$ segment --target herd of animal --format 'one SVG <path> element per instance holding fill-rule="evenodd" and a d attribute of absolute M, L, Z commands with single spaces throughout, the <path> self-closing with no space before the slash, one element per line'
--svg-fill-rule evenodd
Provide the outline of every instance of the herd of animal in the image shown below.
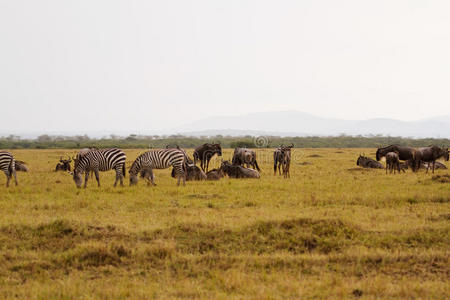
<path fill-rule="evenodd" d="M 390 146 L 378 148 L 376 152 L 376 160 L 360 155 L 357 160 L 357 165 L 366 168 L 371 168 L 386 169 L 386 173 L 390 172 L 391 173 L 397 171 L 399 174 L 401 171 L 406 172 L 405 170 L 411 168 L 413 172 L 417 172 L 420 169 L 426 169 L 426 173 L 431 167 L 433 174 L 435 169 L 448 169 L 445 165 L 437 161 L 439 159 L 449 160 L 449 152 L 448 148 L 440 147 L 432 145 L 432 146 L 417 148 L 395 145 L 390 145 Z M 386 166 L 384 167 L 379 161 L 384 157 L 386 161 Z"/>
<path fill-rule="evenodd" d="M 222 149 L 219 143 L 206 143 L 194 149 L 193 160 L 188 156 L 185 150 L 178 147 L 150 150 L 138 156 L 129 169 L 130 185 L 137 185 L 139 176 L 146 180 L 148 185 L 155 185 L 153 170 L 173 167 L 171 176 L 177 179 L 177 184 L 195 180 L 218 180 L 226 176 L 233 178 L 260 178 L 260 171 L 255 150 L 245 148 L 235 148 L 231 162 L 222 160 L 220 168 L 209 170 L 209 163 L 214 155 L 222 156 Z M 55 171 L 66 171 L 72 174 L 75 184 L 79 189 L 83 184 L 83 173 L 85 189 L 90 175 L 95 175 L 98 186 L 100 186 L 99 171 L 115 170 L 116 175 L 114 186 L 120 183 L 123 187 L 123 180 L 126 174 L 125 162 L 127 157 L 122 150 L 115 148 L 104 149 L 90 148 L 80 149 L 76 157 L 65 159 L 61 157 L 59 163 L 55 166 Z M 436 160 L 442 158 L 449 161 L 449 153 L 448 148 L 442 148 L 435 146 L 416 148 L 395 145 L 391 145 L 386 147 L 378 148 L 376 154 L 376 160 L 360 155 L 357 161 L 357 165 L 366 168 L 385 168 L 379 161 L 384 157 L 386 161 L 386 172 L 404 171 L 410 167 L 415 172 L 421 168 L 432 169 L 433 173 L 436 168 L 447 168 Z M 22 161 L 16 160 L 10 152 L 0 150 L 0 168 L 5 174 L 7 178 L 6 186 L 9 186 L 10 181 L 14 176 L 15 184 L 18 185 L 16 171 L 28 171 L 26 164 Z M 274 164 L 274 176 L 277 172 L 285 178 L 290 178 L 291 151 L 294 145 L 286 146 L 282 145 L 274 150 L 273 156 Z M 74 163 L 73 172 L 71 166 L 72 160 Z M 200 161 L 200 168 L 196 165 Z"/>

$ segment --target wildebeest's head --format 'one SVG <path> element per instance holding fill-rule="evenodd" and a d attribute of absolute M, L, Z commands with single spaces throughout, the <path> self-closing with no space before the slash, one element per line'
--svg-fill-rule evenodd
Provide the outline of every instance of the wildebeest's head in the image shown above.
<path fill-rule="evenodd" d="M 357 160 L 357 166 L 360 166 L 361 164 L 362 155 L 360 154 Z"/>
<path fill-rule="evenodd" d="M 222 149 L 220 143 L 214 143 L 216 144 L 212 144 L 213 148 L 215 151 L 215 152 L 218 156 L 222 156 Z"/>
<path fill-rule="evenodd" d="M 376 154 L 376 160 L 379 161 L 380 161 L 381 157 L 380 149 L 377 149 Z"/>
<path fill-rule="evenodd" d="M 443 158 L 447 161 L 449 161 L 449 152 L 448 147 L 446 148 L 442 148 L 442 149 L 444 153 Z"/>

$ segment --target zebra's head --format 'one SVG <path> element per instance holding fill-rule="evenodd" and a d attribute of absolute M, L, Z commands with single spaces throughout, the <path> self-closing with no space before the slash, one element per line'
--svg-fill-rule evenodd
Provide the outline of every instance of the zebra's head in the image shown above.
<path fill-rule="evenodd" d="M 130 173 L 130 186 L 135 185 L 138 183 L 138 178 L 137 174 L 135 174 L 131 172 Z"/>
<path fill-rule="evenodd" d="M 82 176 L 81 172 L 74 170 L 73 175 L 73 179 L 77 187 L 77 188 L 81 188 L 82 182 Z"/>

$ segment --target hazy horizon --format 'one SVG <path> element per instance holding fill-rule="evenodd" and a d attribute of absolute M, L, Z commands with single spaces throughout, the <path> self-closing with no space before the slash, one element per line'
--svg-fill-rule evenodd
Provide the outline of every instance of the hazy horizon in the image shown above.
<path fill-rule="evenodd" d="M 0 123 L 1 132 L 19 133 L 40 132 L 146 132 L 166 130 L 213 116 L 243 115 L 254 112 L 300 111 L 320 117 L 353 120 L 384 118 L 412 121 L 450 114 L 450 91 L 447 87 L 450 77 L 450 1 L 287 1 L 280 3 L 269 1 L 132 1 L 14 1 L 0 0 L 0 98 L 3 114 Z"/>

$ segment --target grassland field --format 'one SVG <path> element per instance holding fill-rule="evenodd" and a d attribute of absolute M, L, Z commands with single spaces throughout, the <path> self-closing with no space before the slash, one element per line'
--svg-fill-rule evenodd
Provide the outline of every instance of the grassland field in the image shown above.
<path fill-rule="evenodd" d="M 69 173 L 53 171 L 61 155 L 74 155 L 77 150 L 11 150 L 17 159 L 27 161 L 30 173 L 18 173 L 19 186 L 4 187 L 5 175 L 0 176 L 0 298 L 54 299 L 197 298 L 232 299 L 386 298 L 407 298 L 440 299 L 449 298 L 450 184 L 433 180 L 431 175 L 424 172 L 386 175 L 384 170 L 360 169 L 355 164 L 359 152 L 374 157 L 375 149 L 294 149 L 290 180 L 273 175 L 272 149 L 257 150 L 259 163 L 262 170 L 261 179 L 238 180 L 225 178 L 219 181 L 187 182 L 185 187 L 176 187 L 176 180 L 170 177 L 170 169 L 155 171 L 157 187 L 151 187 L 141 180 L 137 186 L 129 187 L 127 173 L 126 186 L 113 188 L 114 171 L 100 173 L 102 187 L 98 188 L 95 179 L 90 179 L 87 189 L 77 189 Z M 126 150 L 128 167 L 143 150 Z M 449 175 L 449 170 L 437 170 L 435 175 Z M 231 158 L 232 150 L 224 150 L 224 159 Z M 219 167 L 220 158 L 213 158 L 212 167 Z"/>

